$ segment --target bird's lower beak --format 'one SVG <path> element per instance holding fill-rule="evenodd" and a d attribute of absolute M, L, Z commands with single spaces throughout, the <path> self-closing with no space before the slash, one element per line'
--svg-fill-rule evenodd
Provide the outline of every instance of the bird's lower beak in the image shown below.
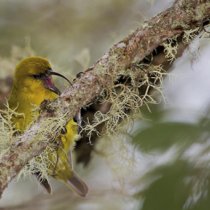
<path fill-rule="evenodd" d="M 59 95 L 61 94 L 61 93 L 57 87 L 56 87 L 52 81 L 51 75 L 52 76 L 58 76 L 66 80 L 71 86 L 71 83 L 66 77 L 59 73 L 55 72 L 51 70 L 51 71 L 48 72 L 48 76 L 44 78 L 44 83 L 46 88 L 54 92 Z"/>
<path fill-rule="evenodd" d="M 52 80 L 51 76 L 47 76 L 49 77 L 46 77 L 43 79 L 45 87 L 58 95 L 62 94 L 61 93 L 59 89 L 55 86 Z"/>

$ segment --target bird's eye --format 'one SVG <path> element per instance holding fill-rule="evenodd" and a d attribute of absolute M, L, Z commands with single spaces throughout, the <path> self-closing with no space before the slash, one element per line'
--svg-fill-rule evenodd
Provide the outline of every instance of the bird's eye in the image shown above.
<path fill-rule="evenodd" d="M 44 74 L 36 74 L 38 75 L 33 75 L 31 76 L 35 79 L 39 79 L 39 80 L 43 78 L 44 76 Z"/>

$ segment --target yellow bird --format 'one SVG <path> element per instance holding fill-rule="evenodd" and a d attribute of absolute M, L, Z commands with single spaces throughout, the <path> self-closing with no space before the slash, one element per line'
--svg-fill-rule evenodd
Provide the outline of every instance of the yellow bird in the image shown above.
<path fill-rule="evenodd" d="M 16 128 L 19 132 L 23 132 L 30 124 L 34 120 L 34 116 L 39 114 L 37 113 L 34 114 L 34 107 L 39 105 L 45 100 L 52 100 L 56 98 L 60 95 L 60 91 L 55 86 L 52 79 L 52 75 L 58 76 L 63 78 L 70 83 L 68 79 L 64 76 L 58 73 L 53 71 L 50 64 L 46 59 L 39 57 L 30 57 L 21 61 L 16 67 L 13 86 L 9 99 L 9 106 L 11 109 L 15 109 L 17 113 L 22 113 L 23 115 L 14 116 L 12 120 Z M 78 126 L 76 122 L 72 119 L 67 124 L 65 128 L 65 133 L 62 132 L 59 138 L 56 140 L 55 145 L 57 145 L 55 148 L 57 156 L 56 162 L 54 157 L 49 152 L 48 157 L 53 160 L 54 164 L 50 166 L 48 170 L 48 174 L 57 179 L 63 182 L 72 189 L 82 196 L 86 196 L 88 189 L 85 183 L 73 170 L 72 164 L 70 156 L 76 137 L 78 133 Z M 46 179 L 39 179 L 42 186 L 50 193 L 51 189 L 50 185 Z M 38 178 L 41 176 L 41 172 L 36 172 L 35 174 Z"/>

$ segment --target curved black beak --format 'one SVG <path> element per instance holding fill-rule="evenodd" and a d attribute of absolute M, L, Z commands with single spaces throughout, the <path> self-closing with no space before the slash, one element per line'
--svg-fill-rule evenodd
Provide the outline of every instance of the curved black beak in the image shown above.
<path fill-rule="evenodd" d="M 59 73 L 53 71 L 49 71 L 49 75 L 53 75 L 58 76 L 66 80 L 66 82 L 67 80 L 69 84 L 72 85 L 72 83 L 68 80 L 70 79 L 68 79 L 63 75 Z"/>

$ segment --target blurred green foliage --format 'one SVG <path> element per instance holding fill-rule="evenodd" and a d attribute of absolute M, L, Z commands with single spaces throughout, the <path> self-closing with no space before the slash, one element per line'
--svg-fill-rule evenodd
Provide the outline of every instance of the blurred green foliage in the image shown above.
<path fill-rule="evenodd" d="M 31 40 L 32 47 L 38 55 L 46 56 L 53 60 L 58 64 L 67 67 L 74 56 L 80 53 L 84 48 L 88 48 L 91 52 L 91 63 L 93 62 L 103 54 L 119 36 L 123 38 L 123 34 L 127 34 L 127 30 L 132 28 L 130 24 L 126 25 L 125 23 L 129 20 L 134 23 L 134 16 L 137 12 L 133 13 L 133 4 L 136 0 L 129 1 L 123 0 L 110 0 L 106 1 L 88 0 L 84 1 L 78 0 L 73 0 L 69 1 L 65 0 L 36 0 L 38 1 L 30 0 L 27 1 L 23 0 L 13 1 L 15 0 L 2 0 L 0 3 L 0 28 L 1 32 L 0 37 L 0 54 L 6 56 L 10 55 L 10 50 L 13 45 L 24 46 L 25 38 L 30 38 Z"/>
<path fill-rule="evenodd" d="M 210 205 L 210 196 L 209 192 L 210 186 L 210 158 L 209 154 L 210 150 L 210 143 L 209 139 L 210 135 L 210 122 L 208 114 L 193 123 L 181 122 L 174 122 L 171 120 L 163 120 L 164 112 L 156 112 L 152 121 L 153 114 L 150 114 L 150 120 L 148 120 L 145 126 L 139 128 L 133 138 L 133 142 L 142 153 L 155 157 L 153 162 L 158 162 L 158 158 L 165 152 L 169 151 L 170 148 L 175 148 L 175 154 L 171 153 L 169 160 L 165 160 L 163 164 L 156 163 L 156 166 L 151 168 L 148 173 L 145 173 L 144 178 L 139 181 L 148 180 L 150 184 L 136 195 L 139 199 L 143 200 L 143 206 L 139 209 L 146 210 L 179 210 L 183 209 L 198 210 L 208 210 Z"/>
<path fill-rule="evenodd" d="M 202 131 L 201 127 L 194 124 L 178 122 L 158 122 L 160 123 L 155 123 L 151 125 L 137 133 L 134 139 L 134 143 L 138 145 L 143 150 L 148 151 L 154 149 L 159 149 L 164 150 L 169 148 L 174 144 L 182 144 L 186 146 L 193 143 L 199 136 Z"/>
<path fill-rule="evenodd" d="M 164 166 L 166 167 L 161 167 L 152 172 L 149 176 L 159 176 L 159 178 L 155 181 L 144 191 L 139 194 L 143 197 L 144 201 L 142 210 L 169 210 L 167 209 L 174 210 L 188 209 L 193 210 L 208 210 L 210 205 L 210 194 L 205 192 L 206 189 L 210 189 L 210 181 L 209 177 L 206 177 L 205 184 L 202 189 L 196 188 L 197 192 L 193 192 L 193 185 L 198 183 L 195 182 L 188 184 L 185 182 L 187 178 L 199 172 L 196 170 L 185 161 L 178 160 L 170 165 Z M 199 177 L 196 178 L 199 179 Z"/>

